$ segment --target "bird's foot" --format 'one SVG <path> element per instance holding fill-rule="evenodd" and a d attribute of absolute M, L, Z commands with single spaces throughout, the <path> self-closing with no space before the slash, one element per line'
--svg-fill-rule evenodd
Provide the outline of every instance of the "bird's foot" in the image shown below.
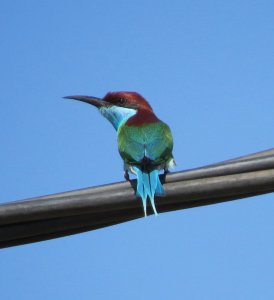
<path fill-rule="evenodd" d="M 125 171 L 124 173 L 124 177 L 126 181 L 130 181 L 130 179 L 128 171 Z"/>
<path fill-rule="evenodd" d="M 163 179 L 165 183 L 166 179 L 167 174 L 168 174 L 171 172 L 167 169 L 165 169 L 163 175 Z"/>

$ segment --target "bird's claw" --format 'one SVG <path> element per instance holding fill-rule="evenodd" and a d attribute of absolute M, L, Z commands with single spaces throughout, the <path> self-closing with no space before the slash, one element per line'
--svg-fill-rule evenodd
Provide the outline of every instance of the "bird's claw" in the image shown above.
<path fill-rule="evenodd" d="M 125 171 L 124 173 L 124 177 L 126 181 L 130 181 L 130 179 L 128 171 Z"/>

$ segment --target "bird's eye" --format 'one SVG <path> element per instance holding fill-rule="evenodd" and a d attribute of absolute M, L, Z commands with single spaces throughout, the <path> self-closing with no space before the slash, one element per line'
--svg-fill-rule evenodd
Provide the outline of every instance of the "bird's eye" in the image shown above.
<path fill-rule="evenodd" d="M 123 105 L 124 104 L 126 103 L 126 99 L 124 98 L 119 98 L 118 103 Z"/>

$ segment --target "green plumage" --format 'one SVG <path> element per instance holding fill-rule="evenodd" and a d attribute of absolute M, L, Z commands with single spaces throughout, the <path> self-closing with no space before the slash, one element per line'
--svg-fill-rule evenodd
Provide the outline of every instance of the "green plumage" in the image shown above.
<path fill-rule="evenodd" d="M 131 165 L 135 165 L 139 163 L 145 156 L 149 159 L 157 166 L 164 165 L 172 159 L 172 155 L 173 141 L 171 132 L 169 126 L 161 121 L 151 123 L 147 124 L 144 124 L 140 126 L 129 126 L 125 124 L 119 127 L 118 132 L 118 146 L 120 154 L 126 164 Z"/>

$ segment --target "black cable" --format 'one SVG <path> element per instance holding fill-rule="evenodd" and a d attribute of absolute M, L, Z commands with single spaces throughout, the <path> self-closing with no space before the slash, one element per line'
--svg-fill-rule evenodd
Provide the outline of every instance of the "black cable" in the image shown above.
<path fill-rule="evenodd" d="M 136 183 L 136 179 L 130 182 L 123 182 L 95 187 L 24 200 L 0 204 L 0 248 L 2 248 L 50 239 L 87 231 L 96 229 L 143 217 L 143 209 L 140 199 L 136 198 L 134 190 Z M 217 203 L 269 193 L 274 191 L 274 148 L 266 151 L 203 167 L 181 172 L 171 173 L 162 179 L 166 193 L 166 197 L 156 197 L 156 205 L 159 213 Z M 151 207 L 148 205 L 148 214 L 152 213 Z"/>

